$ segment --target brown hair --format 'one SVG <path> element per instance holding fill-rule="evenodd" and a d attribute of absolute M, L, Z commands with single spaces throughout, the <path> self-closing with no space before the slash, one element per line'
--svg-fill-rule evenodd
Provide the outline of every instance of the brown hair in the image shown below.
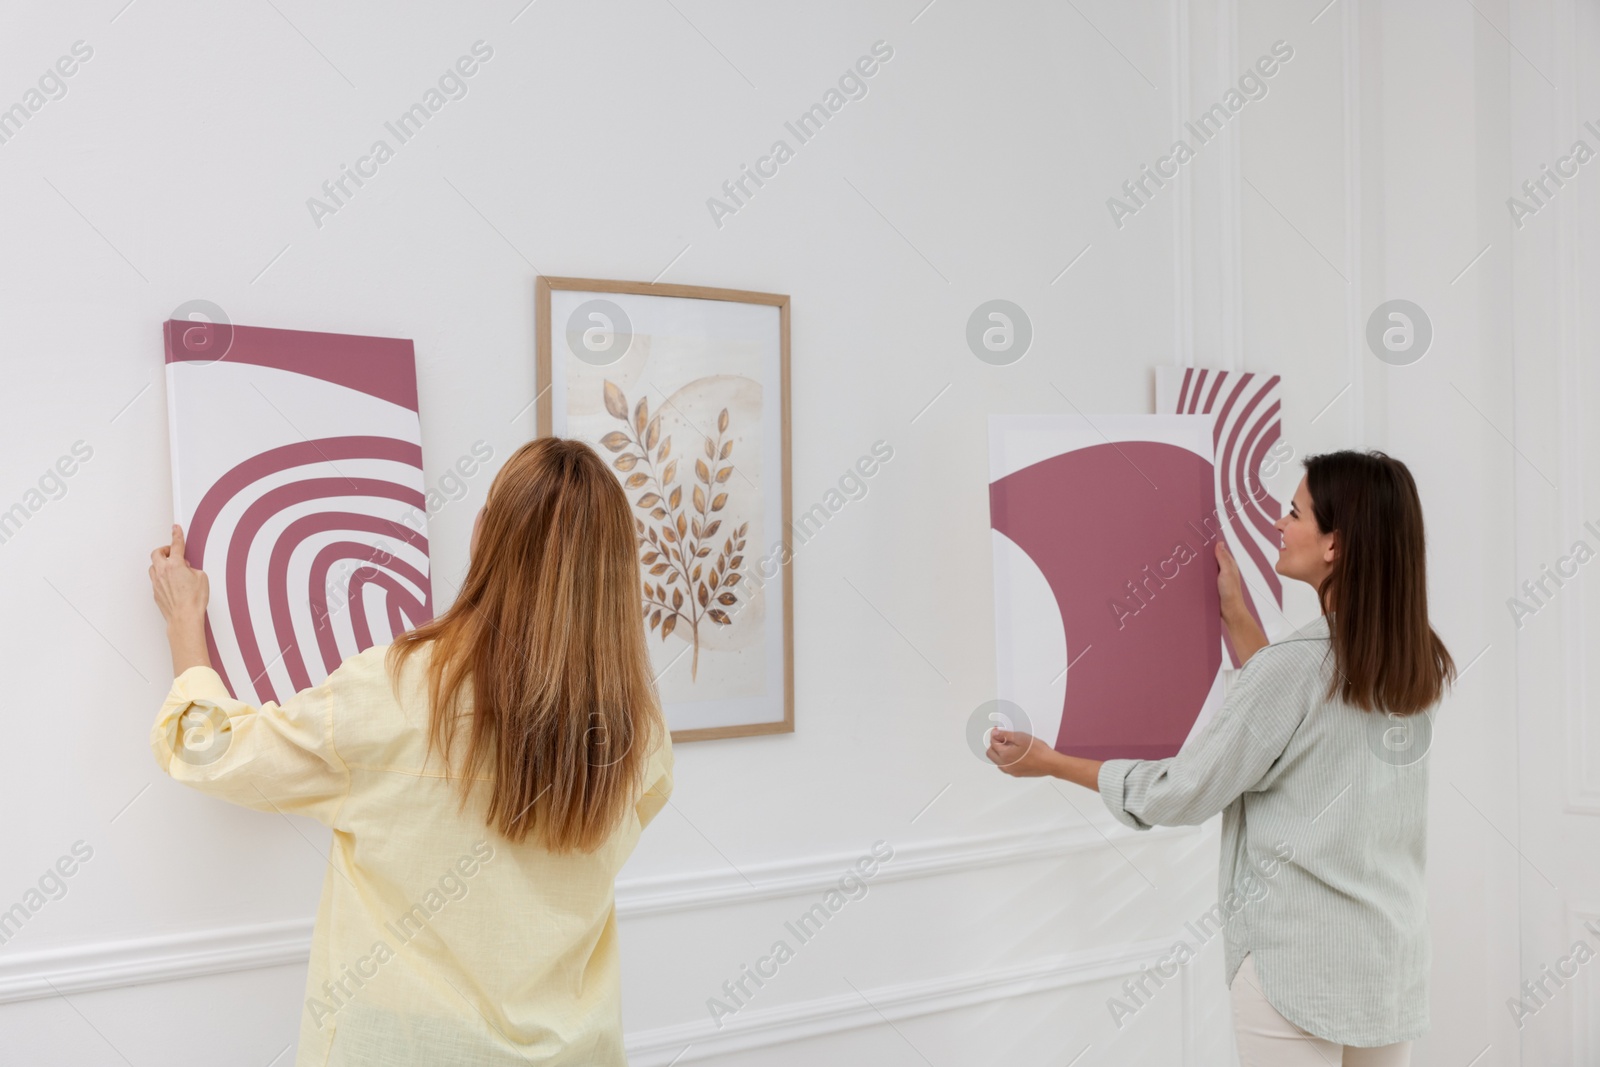
<path fill-rule="evenodd" d="M 464 808 L 476 773 L 486 770 L 493 784 L 486 822 L 514 842 L 530 834 L 553 851 L 591 851 L 603 843 L 635 802 L 649 754 L 663 725 L 646 643 L 634 519 L 622 487 L 594 449 L 579 441 L 549 437 L 529 442 L 510 457 L 491 485 L 466 578 L 452 606 L 440 617 L 395 639 L 390 655 L 394 675 L 424 644 L 433 646 L 426 668 L 431 712 L 428 751 L 439 745 L 449 763 L 458 724 L 470 712 L 470 732 L 461 785 Z"/>
<path fill-rule="evenodd" d="M 1309 457 L 1304 465 L 1315 521 L 1321 533 L 1337 532 L 1337 553 L 1331 571 L 1318 588 L 1323 611 L 1333 613 L 1330 637 L 1337 669 L 1327 694 L 1364 709 L 1408 716 L 1433 706 L 1456 676 L 1454 661 L 1428 621 L 1424 519 L 1417 488 L 1405 464 L 1379 451 L 1360 452 L 1345 450 Z"/>

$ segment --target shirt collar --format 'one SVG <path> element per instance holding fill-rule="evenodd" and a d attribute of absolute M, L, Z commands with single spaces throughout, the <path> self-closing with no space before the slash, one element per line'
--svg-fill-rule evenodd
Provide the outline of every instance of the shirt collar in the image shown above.
<path fill-rule="evenodd" d="M 1296 632 L 1297 636 L 1312 638 L 1330 638 L 1330 620 L 1332 616 L 1319 613 L 1313 620 L 1301 627 Z"/>

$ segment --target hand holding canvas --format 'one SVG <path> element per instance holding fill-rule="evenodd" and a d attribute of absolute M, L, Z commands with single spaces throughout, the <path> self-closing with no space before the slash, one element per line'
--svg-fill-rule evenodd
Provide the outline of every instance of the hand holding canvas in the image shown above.
<path fill-rule="evenodd" d="M 149 572 L 154 599 L 166 622 L 175 676 L 194 666 L 210 666 L 204 630 L 206 608 L 209 598 L 209 582 L 205 573 L 190 566 L 186 560 L 182 527 L 173 525 L 171 543 L 152 551 Z"/>
<path fill-rule="evenodd" d="M 992 730 L 986 755 L 1005 773 L 1014 777 L 1056 777 L 1092 789 L 1098 789 L 1098 776 L 1102 761 L 1068 755 L 1058 752 L 1042 740 L 1024 732 L 997 728 Z"/>
<path fill-rule="evenodd" d="M 1041 740 L 1025 732 L 995 728 L 990 735 L 990 743 L 985 755 L 1005 773 L 1015 777 L 1034 777 L 1045 776 L 1050 773 L 1050 758 L 1055 752 Z"/>
<path fill-rule="evenodd" d="M 1241 574 L 1234 558 L 1223 540 L 1219 537 L 1215 544 L 1215 553 L 1218 564 L 1217 586 L 1220 600 L 1220 611 L 1223 618 L 1227 620 L 1233 613 L 1247 610 L 1243 599 Z"/>
<path fill-rule="evenodd" d="M 1241 573 L 1233 555 L 1220 537 L 1214 546 L 1218 566 L 1217 585 L 1219 594 L 1220 614 L 1224 622 L 1227 637 L 1237 656 L 1241 665 L 1268 642 L 1265 632 L 1253 616 L 1244 595 Z"/>
<path fill-rule="evenodd" d="M 1003 772 L 1014 777 L 1057 777 L 1096 791 L 1102 761 L 1063 754 L 1043 741 L 1025 732 L 997 728 L 992 731 L 986 755 Z M 1243 594 L 1241 574 L 1231 553 L 1219 538 L 1214 549 L 1218 567 L 1217 582 L 1221 614 L 1226 624 L 1229 638 L 1244 660 L 1266 643 L 1266 637 L 1252 618 Z"/>

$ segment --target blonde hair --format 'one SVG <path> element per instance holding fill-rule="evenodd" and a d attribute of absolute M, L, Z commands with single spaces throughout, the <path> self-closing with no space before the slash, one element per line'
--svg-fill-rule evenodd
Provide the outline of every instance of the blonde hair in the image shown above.
<path fill-rule="evenodd" d="M 593 851 L 617 828 L 641 788 L 644 766 L 664 724 L 646 644 L 634 518 L 621 485 L 596 452 L 581 441 L 549 437 L 531 441 L 510 457 L 491 485 L 467 576 L 455 601 L 443 615 L 396 639 L 389 655 L 394 676 L 423 645 L 433 646 L 426 668 L 430 706 L 429 753 L 439 746 L 448 767 L 461 720 L 470 712 L 470 729 L 460 789 L 464 808 L 476 776 L 492 779 L 486 823 L 516 843 L 530 835 L 553 851 Z"/>

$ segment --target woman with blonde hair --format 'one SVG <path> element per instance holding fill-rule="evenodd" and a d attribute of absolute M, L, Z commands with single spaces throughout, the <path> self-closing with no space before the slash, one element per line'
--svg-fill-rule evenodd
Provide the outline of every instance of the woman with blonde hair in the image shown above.
<path fill-rule="evenodd" d="M 1288 514 L 1276 523 L 1282 542 L 1276 572 L 1316 588 L 1323 612 L 1311 623 L 1271 645 L 1244 605 L 1237 566 L 1220 540 L 1216 545 L 1221 610 L 1231 643 L 1244 663 L 1221 709 L 1174 757 L 1157 760 L 1094 760 L 1065 755 L 1023 732 L 994 730 L 988 757 L 1013 776 L 1055 776 L 1098 791 L 1113 817 L 1133 828 L 1199 824 L 1222 812 L 1219 907 L 1241 1067 L 1405 1067 L 1413 1041 L 1428 1031 L 1430 949 L 1425 878 L 1428 777 L 1427 747 L 1433 713 L 1456 675 L 1452 659 L 1428 617 L 1423 511 L 1406 465 L 1380 452 L 1341 451 L 1310 457 Z"/>
<path fill-rule="evenodd" d="M 233 699 L 209 661 L 204 629 L 208 579 L 184 561 L 182 531 L 152 555 L 152 588 L 167 624 L 176 679 L 150 734 L 157 761 L 172 777 L 209 794 L 259 810 L 307 815 L 333 828 L 332 846 L 315 923 L 297 1065 L 624 1065 L 613 880 L 647 824 L 668 801 L 674 765 L 646 648 L 634 521 L 622 487 L 597 454 L 582 442 L 542 437 L 519 449 L 498 473 L 474 528 L 469 573 L 449 611 L 413 631 L 350 658 L 320 684 L 281 703 L 253 707 Z"/>

